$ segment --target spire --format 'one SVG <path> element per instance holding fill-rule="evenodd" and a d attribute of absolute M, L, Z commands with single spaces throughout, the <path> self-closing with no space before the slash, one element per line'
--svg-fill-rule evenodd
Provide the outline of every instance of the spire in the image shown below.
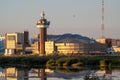
<path fill-rule="evenodd" d="M 41 13 L 41 17 L 43 20 L 45 15 L 44 11 Z"/>
<path fill-rule="evenodd" d="M 104 0 L 102 0 L 102 19 L 101 28 L 102 34 L 102 38 L 105 38 L 104 31 Z"/>
<path fill-rule="evenodd" d="M 48 19 L 45 19 L 45 15 L 44 11 L 42 12 L 41 12 L 40 16 L 41 14 L 41 19 L 37 21 L 37 27 L 40 28 L 40 25 L 43 29 L 43 25 L 49 25 L 50 23 L 51 22 L 46 20 Z M 44 28 L 48 28 L 46 27 L 44 26 Z"/>

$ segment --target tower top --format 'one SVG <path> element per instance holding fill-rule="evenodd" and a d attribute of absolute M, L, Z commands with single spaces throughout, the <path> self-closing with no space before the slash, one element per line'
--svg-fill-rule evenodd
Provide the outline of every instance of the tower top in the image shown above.
<path fill-rule="evenodd" d="M 44 10 L 41 14 L 41 18 L 44 18 L 45 15 Z"/>
<path fill-rule="evenodd" d="M 47 21 L 47 18 L 46 20 L 44 16 L 45 16 L 44 10 L 41 14 L 41 19 L 37 21 L 37 27 L 40 28 L 48 28 L 49 24 L 50 26 L 50 21 Z"/>

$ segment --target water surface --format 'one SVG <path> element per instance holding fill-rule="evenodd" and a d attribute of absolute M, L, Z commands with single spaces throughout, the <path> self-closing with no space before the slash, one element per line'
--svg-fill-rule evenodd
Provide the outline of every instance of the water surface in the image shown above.
<path fill-rule="evenodd" d="M 10 67 L 4 68 L 0 67 L 0 80 L 120 80 L 120 69 L 115 68 L 113 69 L 110 68 L 106 70 L 106 68 L 96 69 L 92 68 L 92 69 L 88 67 L 83 69 L 84 68 L 76 67 L 78 68 L 74 68 L 68 67 L 70 68 L 64 67 L 57 67 L 49 69 L 50 68 L 22 68 Z M 94 79 L 89 79 L 92 78 Z"/>

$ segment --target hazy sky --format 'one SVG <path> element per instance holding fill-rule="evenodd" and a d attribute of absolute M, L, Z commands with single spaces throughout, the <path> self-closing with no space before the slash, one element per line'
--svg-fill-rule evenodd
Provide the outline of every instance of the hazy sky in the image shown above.
<path fill-rule="evenodd" d="M 69 33 L 78 34 L 92 38 L 100 38 L 101 36 L 101 4 L 102 0 L 0 0 L 0 34 L 2 34 L 14 32 L 24 32 L 22 31 L 27 30 L 29 31 L 31 36 L 39 32 L 36 26 L 36 22 L 40 19 L 40 14 L 44 9 L 46 16 L 46 18 L 51 21 L 51 22 L 50 26 L 48 30 L 48 34 L 60 34 Z M 105 0 L 105 36 L 111 38 L 120 38 L 120 0 Z"/>

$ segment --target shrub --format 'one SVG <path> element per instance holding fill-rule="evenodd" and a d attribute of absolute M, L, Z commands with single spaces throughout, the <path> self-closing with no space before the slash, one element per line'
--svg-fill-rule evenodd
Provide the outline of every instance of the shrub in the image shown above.
<path fill-rule="evenodd" d="M 61 66 L 66 62 L 67 58 L 61 58 L 57 60 L 56 61 L 56 65 Z"/>
<path fill-rule="evenodd" d="M 49 66 L 55 66 L 55 60 L 51 59 L 49 60 L 48 60 L 46 65 Z"/>
<path fill-rule="evenodd" d="M 84 64 L 82 62 L 78 62 L 71 65 L 74 67 L 77 66 L 80 66 Z"/>

